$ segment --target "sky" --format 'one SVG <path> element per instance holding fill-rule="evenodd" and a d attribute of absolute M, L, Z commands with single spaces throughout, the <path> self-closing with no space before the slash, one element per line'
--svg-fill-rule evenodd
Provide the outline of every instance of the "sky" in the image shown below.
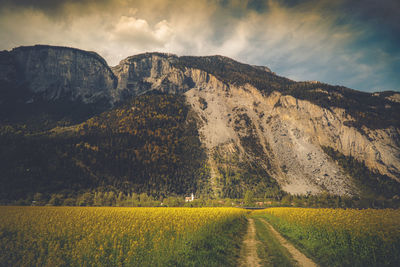
<path fill-rule="evenodd" d="M 248 64 L 269 66 L 276 74 L 298 81 L 313 80 L 370 92 L 389 90 L 400 91 L 400 0 L 181 0 L 9 0 L 0 0 L 0 50 L 9 50 L 20 45 L 47 44 L 74 47 L 99 53 L 112 66 L 116 65 L 123 59 L 129 56 L 145 52 L 167 52 L 182 55 L 204 56 L 209 55 L 223 55 Z"/>

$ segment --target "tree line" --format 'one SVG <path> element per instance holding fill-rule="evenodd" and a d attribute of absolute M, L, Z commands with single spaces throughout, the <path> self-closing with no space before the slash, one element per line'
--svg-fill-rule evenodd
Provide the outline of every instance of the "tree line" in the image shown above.
<path fill-rule="evenodd" d="M 256 197 L 254 192 L 250 190 L 245 191 L 243 198 L 215 198 L 207 196 L 196 196 L 193 201 L 186 201 L 184 196 L 175 195 L 155 197 L 146 193 L 125 193 L 112 187 L 107 187 L 89 191 L 77 193 L 64 192 L 44 194 L 45 193 L 36 193 L 28 198 L 5 202 L 0 202 L 0 205 L 48 206 L 68 206 L 115 207 L 252 207 L 256 208 L 279 207 L 327 208 L 355 208 L 359 209 L 368 208 L 400 208 L 400 198 L 395 198 L 389 199 L 381 197 L 338 196 L 326 193 L 298 195 L 293 195 L 272 190 L 266 191 L 263 197 Z"/>

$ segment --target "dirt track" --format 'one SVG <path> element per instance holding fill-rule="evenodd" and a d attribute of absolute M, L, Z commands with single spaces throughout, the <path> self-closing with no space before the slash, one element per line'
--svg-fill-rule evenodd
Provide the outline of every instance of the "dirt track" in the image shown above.
<path fill-rule="evenodd" d="M 271 232 L 280 243 L 281 245 L 287 249 L 292 256 L 295 261 L 297 261 L 298 265 L 304 267 L 317 267 L 318 265 L 316 264 L 302 253 L 298 250 L 290 243 L 275 230 L 269 223 L 264 220 L 262 220 L 264 224 Z"/>
<path fill-rule="evenodd" d="M 248 227 L 247 231 L 243 244 L 240 255 L 239 264 L 238 266 L 243 267 L 256 267 L 261 266 L 260 264 L 260 260 L 257 254 L 257 246 L 258 242 L 256 239 L 256 230 L 255 226 L 254 221 L 253 219 L 249 218 Z"/>

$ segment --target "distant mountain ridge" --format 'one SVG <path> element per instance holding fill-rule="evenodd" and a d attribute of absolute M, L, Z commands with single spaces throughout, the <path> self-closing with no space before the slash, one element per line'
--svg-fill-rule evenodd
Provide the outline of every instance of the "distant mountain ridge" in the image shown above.
<path fill-rule="evenodd" d="M 90 103 L 94 102 L 98 99 L 104 97 L 109 98 L 113 94 L 112 89 L 115 88 L 118 82 L 114 74 L 103 58 L 94 52 L 88 52 L 73 48 L 38 45 L 30 47 L 18 47 L 9 52 L 2 50 L 0 64 L 2 70 L 7 69 L 7 72 L 2 72 L 0 77 L 2 82 L 6 82 L 13 88 L 26 88 L 30 94 L 24 96 L 26 101 L 35 101 L 30 97 L 37 98 L 41 98 L 47 100 L 56 100 L 63 97 L 67 97 L 73 100 L 80 99 L 85 102 Z"/>
<path fill-rule="evenodd" d="M 277 75 L 266 67 L 244 64 L 222 56 L 191 57 L 162 53 L 147 53 L 128 57 L 115 66 L 110 68 L 97 53 L 71 48 L 38 45 L 30 47 L 22 47 L 0 52 L 0 115 L 3 137 L 12 138 L 5 128 L 24 135 L 37 135 L 41 128 L 41 136 L 73 136 L 67 150 L 70 157 L 75 158 L 71 148 L 83 142 L 98 149 L 89 151 L 95 161 L 111 153 L 121 153 L 120 161 L 127 166 L 132 163 L 136 168 L 127 168 L 126 173 L 117 174 L 114 167 L 108 171 L 108 178 L 101 178 L 96 172 L 97 165 L 80 161 L 72 162 L 84 182 L 95 175 L 98 181 L 87 183 L 89 187 L 112 183 L 118 186 L 124 182 L 134 185 L 136 191 L 144 190 L 153 194 L 156 187 L 166 192 L 187 193 L 193 190 L 222 197 L 242 197 L 245 190 L 250 189 L 260 196 L 283 190 L 290 193 L 301 194 L 326 192 L 339 195 L 355 195 L 368 194 L 392 197 L 400 193 L 400 102 L 400 94 L 395 92 L 384 92 L 371 94 L 318 82 L 297 82 Z M 152 113 L 164 110 L 166 103 L 180 103 L 187 117 L 178 119 L 186 138 L 194 138 L 191 142 L 199 158 L 192 158 L 197 164 L 181 173 L 194 178 L 183 188 L 169 181 L 174 177 L 162 178 L 169 172 L 155 173 L 147 169 L 149 182 L 145 180 L 147 163 L 138 163 L 138 153 L 161 153 L 138 147 L 139 143 L 135 143 L 132 149 L 111 152 L 107 150 L 105 136 L 94 137 L 93 133 L 112 128 L 104 134 L 122 142 L 120 129 L 125 128 L 138 108 L 125 103 L 142 95 L 150 96 L 141 100 L 157 105 Z M 165 137 L 152 139 L 154 134 L 166 121 L 157 125 L 142 142 L 165 142 Z M 143 123 L 123 132 L 126 137 L 135 138 L 135 127 L 145 127 Z M 151 99 L 161 93 L 180 100 L 167 99 L 162 96 L 155 102 Z M 184 129 L 184 120 L 195 121 L 189 131 Z M 160 116 L 146 112 L 149 123 Z M 180 109 L 176 106 L 169 119 L 177 116 Z M 19 155 L 15 155 L 16 160 L 31 161 Z M 176 177 L 180 177 L 180 170 L 178 165 L 174 171 Z M 174 151 L 173 155 L 180 157 L 184 151 Z M 167 179 L 162 187 L 155 186 L 163 179 Z M 19 179 L 27 179 L 26 174 L 18 173 Z M 108 116 L 113 117 L 114 123 L 107 123 Z M 43 164 L 40 173 L 50 166 Z M 4 180 L 14 179 L 10 173 Z M 134 171 L 140 171 L 140 180 Z M 197 184 L 195 172 L 201 182 Z M 55 158 L 64 154 L 56 152 Z M 64 179 L 58 183 L 69 183 Z"/>

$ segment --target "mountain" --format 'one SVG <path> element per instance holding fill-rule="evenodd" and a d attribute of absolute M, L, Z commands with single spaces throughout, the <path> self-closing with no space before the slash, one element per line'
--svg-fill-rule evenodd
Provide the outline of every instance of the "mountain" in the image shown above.
<path fill-rule="evenodd" d="M 72 99 L 76 99 L 80 98 L 86 103 L 90 103 L 94 102 L 99 98 L 107 98 L 111 96 L 118 82 L 114 74 L 104 59 L 94 52 L 88 52 L 72 48 L 46 46 L 39 45 L 32 47 L 18 47 L 9 52 L 5 51 L 1 51 L 1 81 L 6 82 L 13 83 L 13 86 L 25 88 L 29 88 L 29 92 L 33 93 L 35 97 L 40 97 L 47 100 L 53 100 L 68 96 Z M 29 100 L 28 96 L 24 96 L 25 98 Z"/>
<path fill-rule="evenodd" d="M 0 114 L 2 151 L 0 155 L 2 192 L 0 198 L 15 199 L 37 192 L 45 192 L 86 190 L 107 186 L 159 195 L 195 193 L 210 196 L 241 198 L 248 189 L 254 191 L 257 196 L 276 196 L 284 193 L 303 194 L 327 192 L 335 195 L 384 197 L 391 198 L 400 194 L 400 94 L 395 92 L 366 93 L 339 86 L 334 86 L 318 82 L 297 82 L 277 75 L 266 67 L 244 64 L 222 56 L 191 57 L 160 53 L 146 53 L 126 58 L 112 68 L 98 54 L 71 48 L 46 46 L 18 47 L 0 54 Z"/>

